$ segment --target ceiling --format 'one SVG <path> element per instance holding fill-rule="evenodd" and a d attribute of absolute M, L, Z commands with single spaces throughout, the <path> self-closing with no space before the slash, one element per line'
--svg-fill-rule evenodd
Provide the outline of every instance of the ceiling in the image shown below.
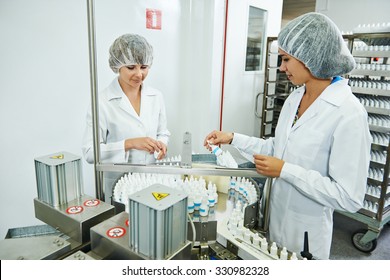
<path fill-rule="evenodd" d="M 315 10 L 316 0 L 283 0 L 282 19 L 282 27 L 289 21 L 305 13 L 310 12 L 314 12 Z"/>

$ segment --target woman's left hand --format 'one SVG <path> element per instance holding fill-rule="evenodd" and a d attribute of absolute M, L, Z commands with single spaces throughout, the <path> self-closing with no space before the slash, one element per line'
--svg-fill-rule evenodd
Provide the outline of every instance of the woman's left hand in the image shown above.
<path fill-rule="evenodd" d="M 159 160 L 163 159 L 166 155 L 167 151 L 167 147 L 163 142 L 159 141 L 157 141 L 159 149 L 160 149 L 158 155 L 156 159 Z"/>
<path fill-rule="evenodd" d="M 280 159 L 275 157 L 262 155 L 258 154 L 254 154 L 254 162 L 256 166 L 256 171 L 260 174 L 269 177 L 279 177 L 284 164 L 284 161 Z"/>

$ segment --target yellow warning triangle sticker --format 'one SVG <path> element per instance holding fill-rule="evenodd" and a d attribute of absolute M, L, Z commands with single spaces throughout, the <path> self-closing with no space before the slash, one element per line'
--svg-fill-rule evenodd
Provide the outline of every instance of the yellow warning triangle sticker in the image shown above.
<path fill-rule="evenodd" d="M 162 193 L 152 192 L 152 194 L 157 201 L 158 199 L 158 201 L 163 199 L 169 195 L 168 193 Z"/>
<path fill-rule="evenodd" d="M 55 159 L 64 159 L 64 155 L 63 154 L 59 154 L 61 155 L 58 155 L 50 157 L 50 158 Z"/>

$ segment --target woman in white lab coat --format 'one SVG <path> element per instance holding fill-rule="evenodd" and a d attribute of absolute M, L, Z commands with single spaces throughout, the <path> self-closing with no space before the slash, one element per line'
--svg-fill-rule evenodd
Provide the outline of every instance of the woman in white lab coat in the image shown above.
<path fill-rule="evenodd" d="M 144 83 L 153 61 L 153 48 L 143 36 L 132 34 L 124 34 L 115 40 L 109 49 L 109 64 L 111 69 L 118 74 L 107 88 L 99 94 L 99 127 L 101 162 L 122 163 L 127 162 L 131 163 L 144 164 L 152 163 L 157 159 L 162 159 L 166 154 L 170 133 L 167 128 L 166 110 L 162 93 Z M 87 115 L 87 123 L 82 146 L 84 158 L 90 163 L 94 163 L 93 146 L 92 118 L 90 109 Z"/>
<path fill-rule="evenodd" d="M 258 173 L 275 179 L 271 189 L 270 206 L 270 222 L 269 235 L 270 241 L 297 253 L 303 251 L 304 232 L 308 231 L 310 252 L 315 257 L 321 259 L 329 259 L 333 226 L 333 213 L 335 209 L 344 211 L 355 212 L 363 206 L 370 159 L 371 138 L 367 120 L 367 112 L 352 93 L 347 80 L 338 76 L 348 73 L 354 68 L 355 62 L 345 45 L 337 26 L 326 16 L 316 13 L 308 13 L 293 20 L 284 27 L 278 36 L 279 52 L 283 61 L 279 70 L 286 72 L 288 79 L 295 85 L 304 85 L 291 93 L 284 103 L 275 132 L 275 137 L 266 140 L 235 133 L 213 131 L 205 139 L 205 147 L 210 140 L 213 144 L 232 144 L 255 163 Z"/>

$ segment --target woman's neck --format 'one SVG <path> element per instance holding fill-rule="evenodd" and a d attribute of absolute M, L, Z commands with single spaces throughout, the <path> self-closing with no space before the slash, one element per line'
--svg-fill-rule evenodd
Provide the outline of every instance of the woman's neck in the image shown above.
<path fill-rule="evenodd" d="M 331 81 L 332 80 L 328 79 L 330 80 L 316 79 L 315 78 L 305 83 L 305 93 L 302 98 L 298 109 L 298 117 L 301 117 L 303 114 L 314 102 L 321 94 L 325 89 L 326 87 L 330 85 Z"/>
<path fill-rule="evenodd" d="M 320 96 L 323 91 L 331 84 L 331 79 L 313 79 L 305 83 L 305 87 L 306 91 L 305 94 L 309 96 L 308 97 L 314 101 L 319 96 Z"/>

